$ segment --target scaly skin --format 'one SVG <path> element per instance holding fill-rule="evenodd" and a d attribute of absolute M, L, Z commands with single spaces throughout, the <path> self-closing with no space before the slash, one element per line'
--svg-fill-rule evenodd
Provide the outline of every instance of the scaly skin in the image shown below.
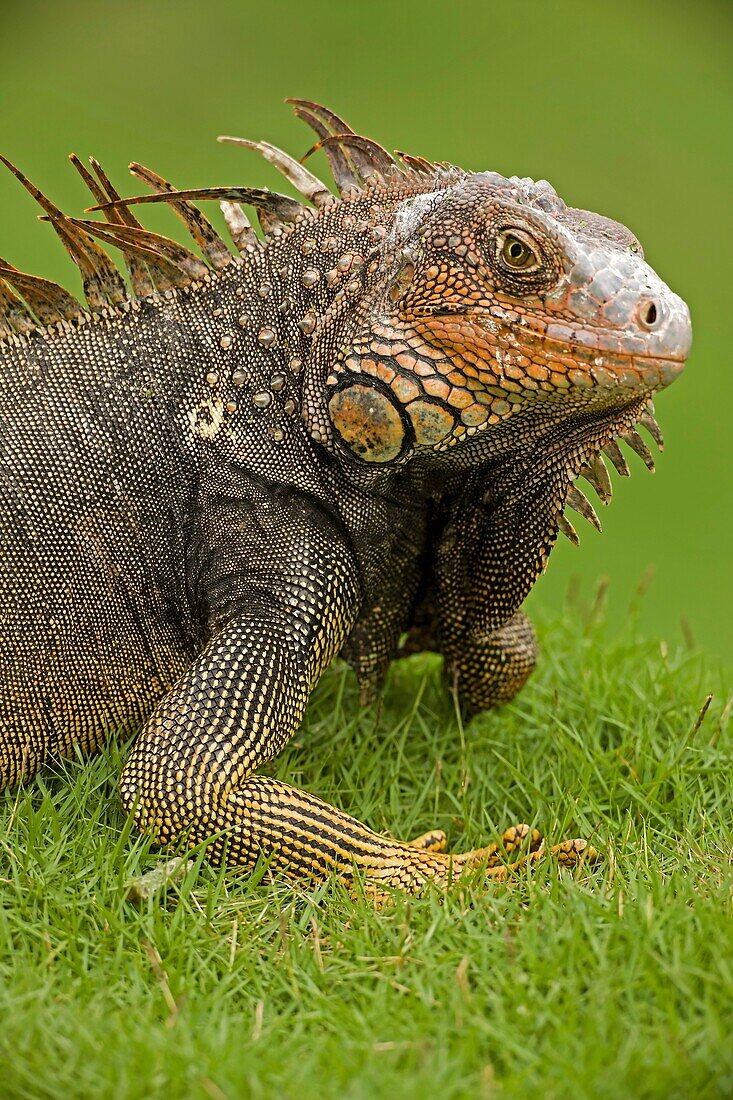
<path fill-rule="evenodd" d="M 537 653 L 532 626 L 520 609 L 561 530 L 574 535 L 562 513 L 566 503 L 593 518 L 591 506 L 573 483 L 583 473 L 606 501 L 611 487 L 599 454 L 621 436 L 645 456 L 636 422 L 657 433 L 648 402 L 680 372 L 691 343 L 688 310 L 643 261 L 639 244 L 622 225 L 565 206 L 548 184 L 459 170 L 403 156 L 403 168 L 325 109 L 301 101 L 295 109 L 314 127 L 329 155 L 341 198 L 271 145 L 254 145 L 317 204 L 314 212 L 286 199 L 228 188 L 188 197 L 221 197 L 242 256 L 231 260 L 206 220 L 178 195 L 175 205 L 214 267 L 141 229 L 129 203 L 106 206 L 108 223 L 73 223 L 29 185 L 84 272 L 93 314 L 81 314 L 62 291 L 0 264 L 0 322 L 5 324 L 0 381 L 0 504 L 5 535 L 0 553 L 0 786 L 30 778 L 48 758 L 98 746 L 109 734 L 143 725 L 121 777 L 121 799 L 139 826 L 162 843 L 210 841 L 210 857 L 252 867 L 261 858 L 290 875 L 361 877 L 378 899 L 395 886 L 415 893 L 431 881 L 441 888 L 478 863 L 499 880 L 509 873 L 500 856 L 528 843 L 527 863 L 545 854 L 539 836 L 515 825 L 496 847 L 449 855 L 439 831 L 405 844 L 381 836 L 317 798 L 255 773 L 298 730 L 313 686 L 339 651 L 357 671 L 364 701 L 375 696 L 392 656 L 427 648 L 440 651 L 464 709 L 471 713 L 512 699 L 532 671 Z M 125 244 L 136 297 L 132 301 L 89 234 Z M 232 199 L 259 203 L 268 243 L 258 244 Z M 552 850 L 564 864 L 592 854 L 583 841 L 567 841 Z M 88 183 L 100 203 L 117 197 L 100 170 Z M 135 172 L 159 192 L 171 187 L 144 168 Z"/>

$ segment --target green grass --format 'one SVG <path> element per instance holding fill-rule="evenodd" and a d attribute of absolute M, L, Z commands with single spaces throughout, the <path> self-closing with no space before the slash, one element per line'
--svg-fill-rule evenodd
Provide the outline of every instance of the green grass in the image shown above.
<path fill-rule="evenodd" d="M 276 772 L 400 837 L 443 826 L 456 849 L 484 842 L 509 822 L 528 819 L 553 837 L 592 834 L 607 855 L 600 867 L 572 876 L 547 863 L 509 888 L 466 883 L 445 898 L 397 899 L 379 912 L 332 886 L 314 892 L 199 864 L 180 885 L 137 909 L 125 900 L 125 882 L 161 858 L 128 831 L 114 792 L 123 746 L 45 777 L 0 802 L 0 1095 L 14 1097 L 340 1097 L 721 1097 L 733 1094 L 733 913 L 730 682 L 696 655 L 633 639 L 633 626 L 613 638 L 593 614 L 576 609 L 541 627 L 543 664 L 517 703 L 461 729 L 434 658 L 416 658 L 393 667 L 382 708 L 359 710 L 351 676 L 340 666 L 329 672 L 316 693 L 304 728 L 276 764 Z M 715 697 L 699 729 L 695 723 L 708 693 Z"/>

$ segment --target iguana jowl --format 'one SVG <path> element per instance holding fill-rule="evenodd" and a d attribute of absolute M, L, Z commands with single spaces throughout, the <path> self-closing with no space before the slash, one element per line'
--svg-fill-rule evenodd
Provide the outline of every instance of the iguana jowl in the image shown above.
<path fill-rule="evenodd" d="M 679 374 L 690 347 L 689 311 L 644 261 L 633 234 L 614 221 L 567 207 L 548 183 L 467 171 L 404 154 L 390 155 L 320 105 L 295 101 L 329 157 L 339 198 L 300 164 L 267 143 L 242 142 L 272 161 L 310 204 L 254 188 L 212 188 L 179 192 L 151 170 L 131 166 L 153 193 L 122 201 L 98 163 L 75 162 L 107 220 L 71 219 L 16 171 L 81 269 L 90 312 L 59 287 L 0 262 L 0 515 L 0 788 L 31 777 L 49 757 L 98 746 L 109 734 L 142 726 L 120 782 L 124 806 L 162 843 L 211 837 L 211 857 L 252 866 L 261 855 L 291 875 L 361 874 L 374 891 L 444 883 L 481 858 L 492 876 L 506 873 L 495 847 L 452 857 L 436 833 L 417 846 L 385 838 L 316 798 L 255 773 L 298 729 L 313 685 L 339 651 L 357 671 L 364 700 L 374 697 L 392 656 L 425 648 L 442 652 L 464 707 L 473 712 L 507 700 L 524 684 L 535 662 L 534 631 L 519 608 L 545 564 L 559 529 L 576 538 L 563 513 L 567 504 L 596 523 L 595 511 L 574 482 L 583 475 L 606 503 L 612 491 L 602 453 L 626 473 L 619 436 L 652 465 L 637 423 L 660 442 L 650 398 Z M 134 211 L 145 201 L 166 201 L 184 221 L 207 259 L 143 228 Z M 240 256 L 233 256 L 191 200 L 219 198 Z M 97 241 L 120 247 L 128 263 L 131 292 Z M 266 241 L 252 231 L 240 203 L 256 208 Z M 567 841 L 557 851 L 569 863 L 583 850 L 583 841 Z M 507 850 L 526 838 L 520 825 L 504 836 Z"/>

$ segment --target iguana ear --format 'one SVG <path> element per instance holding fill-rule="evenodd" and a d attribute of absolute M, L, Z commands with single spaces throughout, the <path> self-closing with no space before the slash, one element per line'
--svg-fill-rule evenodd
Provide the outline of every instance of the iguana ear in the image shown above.
<path fill-rule="evenodd" d="M 403 407 L 389 388 L 376 379 L 365 378 L 357 380 L 346 379 L 346 383 L 333 392 L 328 402 L 329 417 L 337 439 L 349 452 L 362 461 L 370 463 L 391 463 L 403 457 L 414 437 L 411 425 Z"/>

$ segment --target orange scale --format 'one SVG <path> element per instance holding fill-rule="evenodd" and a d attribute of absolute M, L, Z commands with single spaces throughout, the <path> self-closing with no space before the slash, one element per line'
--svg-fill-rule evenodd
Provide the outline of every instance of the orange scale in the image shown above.
<path fill-rule="evenodd" d="M 405 404 L 416 399 L 420 396 L 420 391 L 417 385 L 412 381 L 400 375 L 396 375 L 391 385 L 392 390 L 400 401 Z"/>
<path fill-rule="evenodd" d="M 402 351 L 393 356 L 393 359 L 397 362 L 399 366 L 407 370 L 412 370 L 414 367 L 417 360 L 417 355 L 412 352 L 406 351 Z"/>
<path fill-rule="evenodd" d="M 447 400 L 451 406 L 462 409 L 466 408 L 473 404 L 475 399 L 473 395 L 465 389 L 452 388 Z"/>
<path fill-rule="evenodd" d="M 464 424 L 468 426 L 476 426 L 485 422 L 489 415 L 489 411 L 485 406 L 478 404 L 474 404 L 461 411 L 461 419 Z"/>
<path fill-rule="evenodd" d="M 570 370 L 568 376 L 570 380 L 574 385 L 586 388 L 592 387 L 594 383 L 593 380 L 588 370 L 576 369 Z"/>
<path fill-rule="evenodd" d="M 423 383 L 423 387 L 426 393 L 432 396 L 443 400 L 447 400 L 450 392 L 450 387 L 443 381 L 439 378 L 433 377 L 428 379 Z"/>
<path fill-rule="evenodd" d="M 374 329 L 375 333 L 382 336 L 386 340 L 393 341 L 399 341 L 403 339 L 403 335 L 402 331 L 389 324 L 375 324 Z"/>
<path fill-rule="evenodd" d="M 577 360 L 569 356 L 553 354 L 552 357 L 553 368 L 558 369 L 557 364 L 570 370 L 577 368 Z"/>
<path fill-rule="evenodd" d="M 474 346 L 482 351 L 484 358 L 494 352 L 499 341 L 490 333 L 486 332 L 482 332 L 474 335 Z"/>
<path fill-rule="evenodd" d="M 433 360 L 440 361 L 445 359 L 445 352 L 441 349 L 428 344 L 424 344 L 420 343 L 420 354 L 424 357 L 428 357 Z"/>
<path fill-rule="evenodd" d="M 524 378 L 526 372 L 518 365 L 514 363 L 507 363 L 504 368 L 505 374 L 512 379 L 517 379 Z"/>

